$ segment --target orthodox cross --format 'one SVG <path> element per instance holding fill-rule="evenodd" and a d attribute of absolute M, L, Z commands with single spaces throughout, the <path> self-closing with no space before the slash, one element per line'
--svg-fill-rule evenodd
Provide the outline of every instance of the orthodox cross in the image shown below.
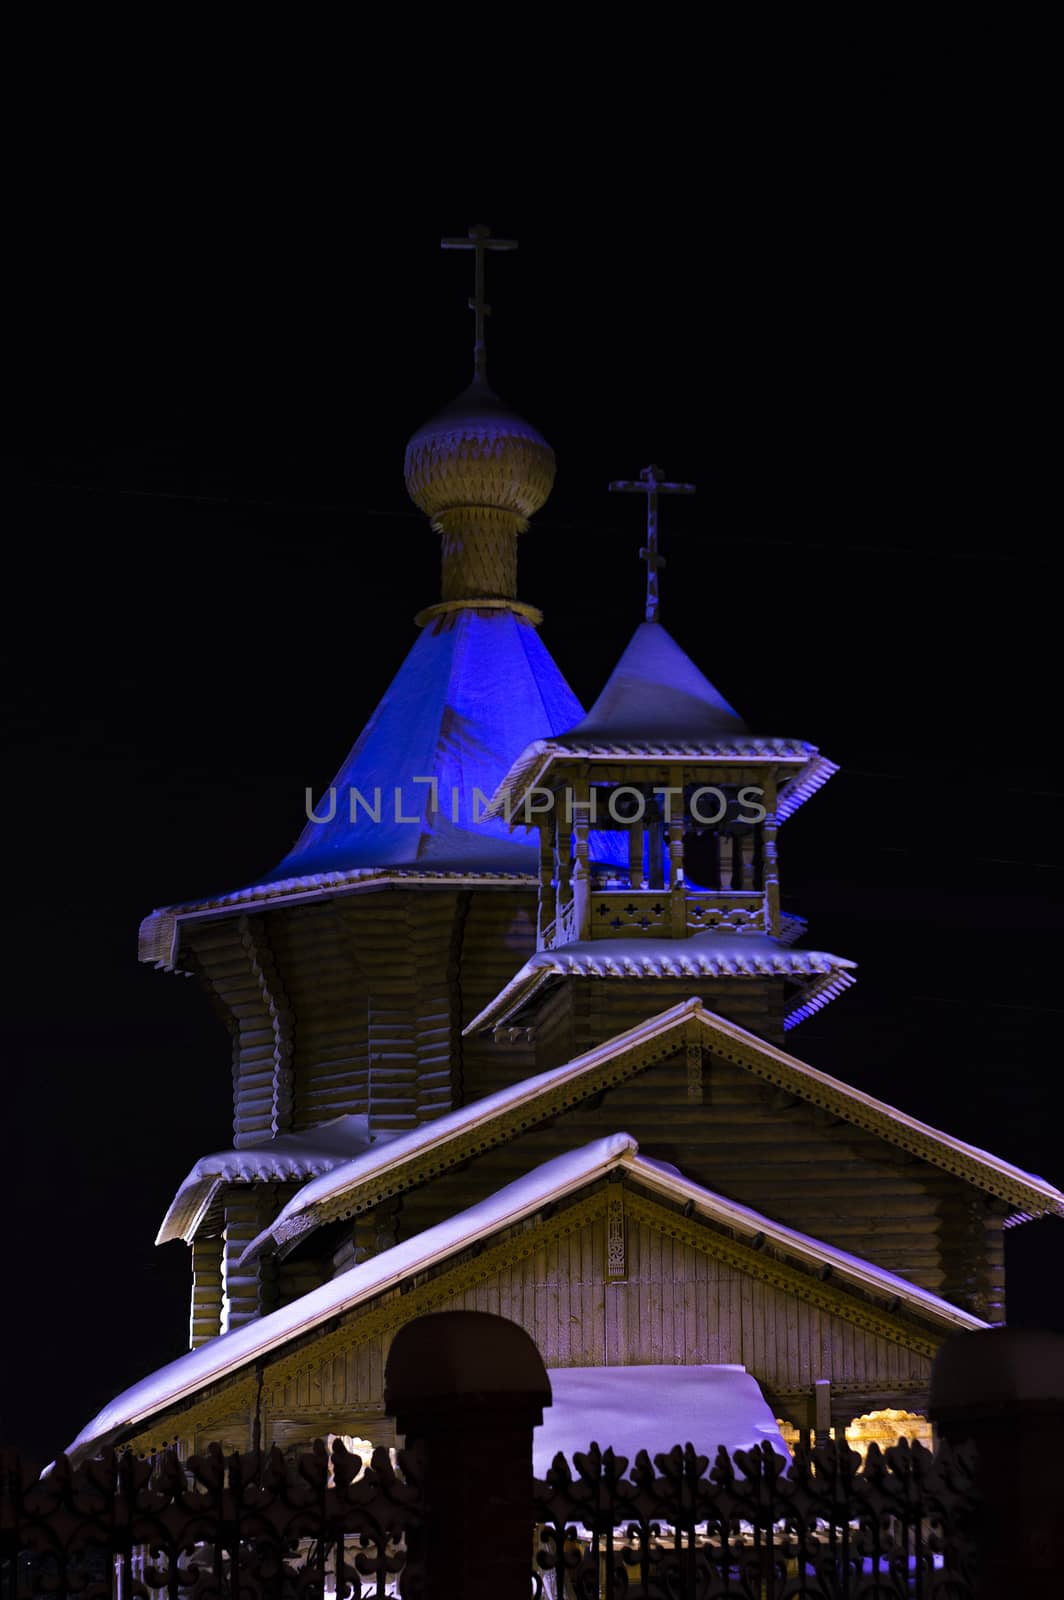
<path fill-rule="evenodd" d="M 470 226 L 467 238 L 443 238 L 440 246 L 446 250 L 472 250 L 474 254 L 475 276 L 474 296 L 467 303 L 475 315 L 474 381 L 486 382 L 486 354 L 485 319 L 490 313 L 490 308 L 485 299 L 485 255 L 488 250 L 513 250 L 517 248 L 517 241 L 493 238 L 487 225 Z"/>
<path fill-rule="evenodd" d="M 651 623 L 658 620 L 660 605 L 658 571 L 666 564 L 658 549 L 658 495 L 663 493 L 694 494 L 695 486 L 691 484 L 668 482 L 659 467 L 652 465 L 641 471 L 639 481 L 616 481 L 609 484 L 610 491 L 644 493 L 647 498 L 647 545 L 640 550 L 640 556 L 647 564 L 646 620 Z"/>

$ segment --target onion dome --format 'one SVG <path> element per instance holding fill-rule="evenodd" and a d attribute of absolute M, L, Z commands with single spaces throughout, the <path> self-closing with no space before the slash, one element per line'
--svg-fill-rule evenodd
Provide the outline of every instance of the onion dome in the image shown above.
<path fill-rule="evenodd" d="M 552 448 L 538 431 L 503 402 L 482 380 L 478 380 L 414 433 L 407 446 L 405 458 L 405 482 L 411 498 L 434 522 L 448 512 L 474 508 L 501 511 L 517 516 L 523 525 L 546 501 L 553 485 L 556 464 Z"/>
<path fill-rule="evenodd" d="M 408 493 L 442 537 L 442 601 L 447 605 L 515 602 L 517 591 L 517 535 L 527 530 L 529 518 L 547 501 L 555 475 L 555 456 L 549 444 L 535 428 L 502 402 L 480 377 L 410 438 L 405 455 L 405 480 Z"/>

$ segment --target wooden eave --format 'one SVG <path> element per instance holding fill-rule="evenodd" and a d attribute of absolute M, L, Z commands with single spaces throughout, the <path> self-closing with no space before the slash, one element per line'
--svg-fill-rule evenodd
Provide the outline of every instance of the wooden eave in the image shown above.
<path fill-rule="evenodd" d="M 165 970 L 178 970 L 182 927 L 346 895 L 395 888 L 425 890 L 538 888 L 538 879 L 532 874 L 429 871 L 367 868 L 312 876 L 251 887 L 216 898 L 155 910 L 141 921 L 138 936 L 138 961 Z"/>
<path fill-rule="evenodd" d="M 598 767 L 643 765 L 664 769 L 682 766 L 777 768 L 792 769 L 780 784 L 777 813 L 782 821 L 838 770 L 837 766 L 805 742 L 736 734 L 703 741 L 661 739 L 601 741 L 561 737 L 534 741 L 515 761 L 492 797 L 484 813 L 485 819 L 507 819 L 513 826 L 524 825 L 516 815 L 531 789 L 546 785 L 555 769 L 570 766 Z"/>

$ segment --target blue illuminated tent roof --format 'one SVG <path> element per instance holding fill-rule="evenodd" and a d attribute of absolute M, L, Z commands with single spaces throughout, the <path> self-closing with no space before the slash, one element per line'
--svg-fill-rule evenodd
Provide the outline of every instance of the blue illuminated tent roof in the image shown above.
<path fill-rule="evenodd" d="M 640 623 L 612 674 L 586 717 L 565 732 L 574 739 L 611 742 L 650 739 L 657 743 L 670 738 L 687 742 L 749 732 L 746 724 L 659 622 Z"/>
<path fill-rule="evenodd" d="M 360 868 L 388 867 L 446 871 L 526 873 L 537 871 L 537 843 L 512 835 L 504 822 L 475 820 L 516 756 L 529 741 L 571 727 L 583 710 L 528 619 L 510 610 L 480 611 L 470 608 L 443 615 L 425 627 L 334 780 L 335 806 L 330 820 L 309 821 L 292 850 L 263 883 Z M 317 817 L 328 818 L 332 796 L 328 793 L 314 806 Z"/>
<path fill-rule="evenodd" d="M 444 880 L 456 875 L 532 878 L 538 873 L 538 838 L 527 832 L 513 834 L 504 819 L 477 820 L 519 752 L 534 740 L 554 737 L 582 716 L 582 708 L 529 620 L 518 611 L 470 607 L 439 615 L 424 628 L 325 795 L 318 797 L 313 813 L 323 821 L 309 821 L 292 849 L 272 871 L 239 888 L 152 912 L 140 925 L 140 959 L 171 967 L 176 957 L 178 919 L 281 898 L 331 891 L 394 875 L 407 879 Z M 624 843 L 619 834 L 592 831 L 591 859 L 613 861 Z M 357 794 L 352 822 L 351 794 Z"/>

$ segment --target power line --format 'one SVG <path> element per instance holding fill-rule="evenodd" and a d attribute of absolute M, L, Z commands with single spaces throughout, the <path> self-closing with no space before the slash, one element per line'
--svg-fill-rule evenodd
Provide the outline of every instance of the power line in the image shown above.
<path fill-rule="evenodd" d="M 296 501 L 235 495 L 216 495 L 176 490 L 157 490 L 123 486 L 73 483 L 34 479 L 30 487 L 68 492 L 163 500 L 183 503 L 224 506 L 234 509 L 280 510 L 291 513 L 315 512 L 336 515 L 374 517 L 400 520 L 423 521 L 423 514 L 415 510 L 402 510 L 337 503 Z M 804 552 L 828 552 L 834 554 L 890 555 L 908 557 L 917 554 L 917 547 L 902 545 L 837 545 L 799 538 L 751 537 L 747 535 L 723 534 L 716 540 L 719 545 L 736 544 L 752 548 L 799 549 Z M 601 538 L 623 537 L 627 531 L 613 524 L 553 520 L 549 515 L 536 517 L 536 526 L 544 531 L 579 532 Z M 921 547 L 921 559 L 936 554 L 948 560 L 1001 561 L 1006 558 L 998 549 L 984 550 L 941 549 L 934 552 Z M 670 539 L 685 540 L 695 535 L 680 527 L 670 528 Z"/>

